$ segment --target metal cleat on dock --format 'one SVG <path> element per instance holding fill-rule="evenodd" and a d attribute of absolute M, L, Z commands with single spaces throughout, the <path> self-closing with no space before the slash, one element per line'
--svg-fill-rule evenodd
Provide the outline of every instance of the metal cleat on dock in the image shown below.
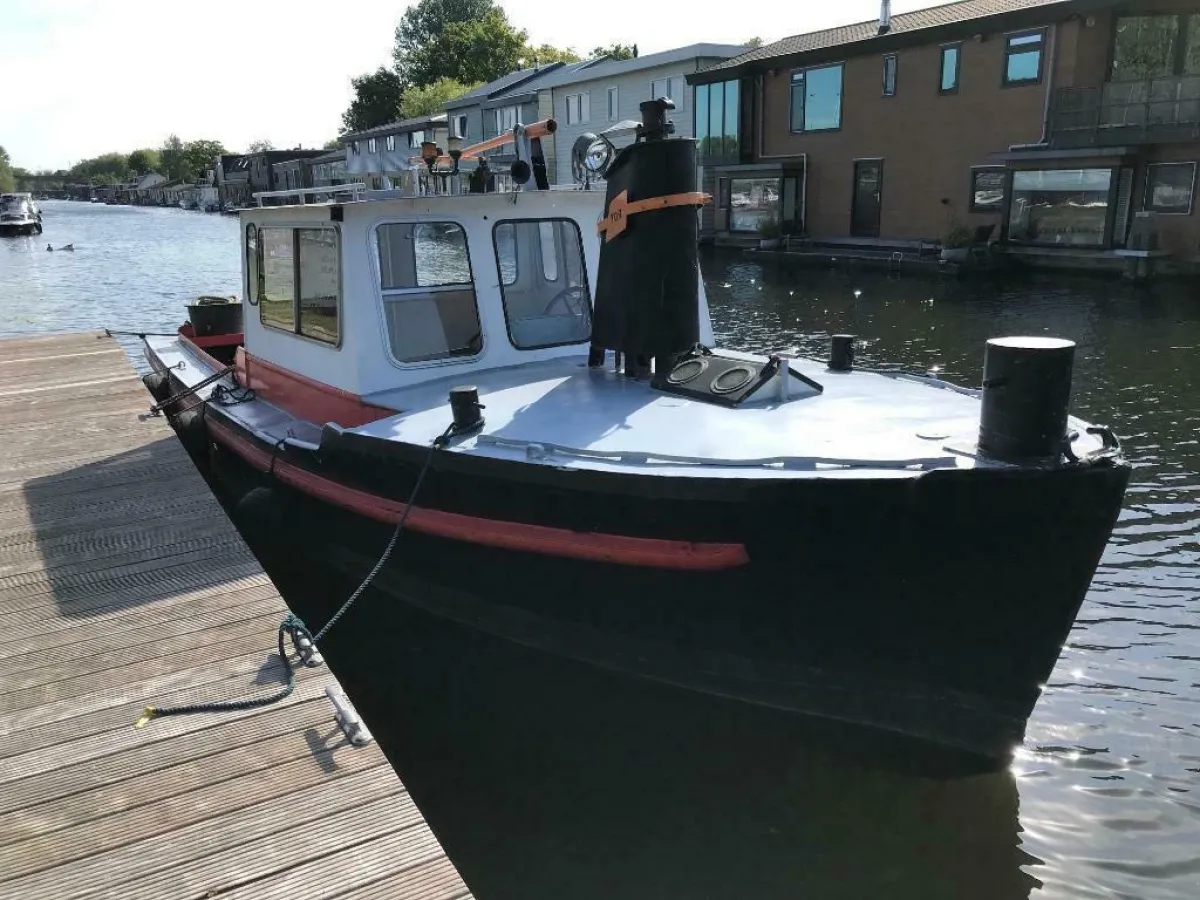
<path fill-rule="evenodd" d="M 373 742 L 373 737 L 365 724 L 358 715 L 355 709 L 348 699 L 336 686 L 326 686 L 325 692 L 335 709 L 335 718 L 350 743 L 355 746 L 364 746 Z"/>

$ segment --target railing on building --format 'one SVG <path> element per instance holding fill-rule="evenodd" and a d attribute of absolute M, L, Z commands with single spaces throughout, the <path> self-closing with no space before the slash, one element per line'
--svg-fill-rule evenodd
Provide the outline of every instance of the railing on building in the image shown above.
<path fill-rule="evenodd" d="M 1200 75 L 1190 75 L 1129 82 L 1109 82 L 1100 87 L 1086 88 L 1061 88 L 1055 92 L 1051 110 L 1050 139 L 1057 148 L 1076 148 L 1146 143 L 1166 143 L 1200 139 Z"/>

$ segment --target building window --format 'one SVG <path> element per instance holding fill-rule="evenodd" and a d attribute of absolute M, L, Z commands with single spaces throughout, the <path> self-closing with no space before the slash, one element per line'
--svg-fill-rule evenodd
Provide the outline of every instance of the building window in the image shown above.
<path fill-rule="evenodd" d="M 520 106 L 511 106 L 494 110 L 495 125 L 497 134 L 509 132 L 521 121 Z"/>
<path fill-rule="evenodd" d="M 841 127 L 843 66 L 838 64 L 796 71 L 791 76 L 791 132 L 801 132 L 835 130 Z"/>
<path fill-rule="evenodd" d="M 617 121 L 619 116 L 618 93 L 618 88 L 614 86 L 607 89 L 607 117 L 608 121 L 613 122 Z"/>
<path fill-rule="evenodd" d="M 375 138 L 368 139 L 367 147 L 368 153 L 375 153 L 377 150 L 377 142 Z"/>
<path fill-rule="evenodd" d="M 684 97 L 685 91 L 684 80 L 682 76 L 673 76 L 667 78 L 652 80 L 651 85 L 651 99 L 657 99 L 663 97 L 671 99 L 677 111 L 684 109 Z"/>
<path fill-rule="evenodd" d="M 971 171 L 970 199 L 969 210 L 974 213 L 1001 212 L 1003 205 L 1006 171 L 1003 167 L 974 167 Z"/>
<path fill-rule="evenodd" d="M 336 344 L 338 340 L 338 313 L 340 289 L 340 250 L 337 230 L 330 227 L 296 229 L 265 226 L 258 233 L 256 261 L 252 271 L 257 281 L 257 297 L 260 308 L 260 321 L 266 326 L 295 333 L 327 343 Z"/>
<path fill-rule="evenodd" d="M 1186 15 L 1119 16 L 1114 31 L 1112 61 L 1109 80 L 1117 82 L 1142 81 L 1163 77 L 1200 74 L 1200 14 Z"/>
<path fill-rule="evenodd" d="M 391 354 L 399 362 L 412 363 L 475 355 L 481 351 L 483 344 L 465 234 L 459 225 L 451 223 L 392 223 L 378 226 L 377 239 L 380 285 Z"/>
<path fill-rule="evenodd" d="M 498 262 L 501 268 L 502 296 L 509 338 L 516 348 L 526 350 L 585 342 L 591 338 L 591 300 L 587 282 L 581 238 L 578 226 L 569 219 L 497 222 L 494 233 Z M 504 255 L 512 257 L 511 270 L 521 274 L 510 281 L 504 280 Z"/>
<path fill-rule="evenodd" d="M 1193 162 L 1157 163 L 1147 165 L 1146 182 L 1143 209 L 1161 214 L 1180 215 L 1190 215 L 1193 210 L 1193 197 L 1197 163 Z"/>
<path fill-rule="evenodd" d="M 385 139 L 385 149 L 390 152 L 395 150 L 395 135 L 388 135 Z"/>
<path fill-rule="evenodd" d="M 411 148 L 419 149 L 425 140 L 425 132 L 422 130 L 408 132 L 408 146 Z"/>
<path fill-rule="evenodd" d="M 725 177 L 717 179 L 717 207 L 723 209 L 728 209 L 730 206 L 730 179 Z"/>
<path fill-rule="evenodd" d="M 736 160 L 739 155 L 739 81 L 733 80 L 697 86 L 695 90 L 695 133 L 701 157 L 708 160 Z"/>
<path fill-rule="evenodd" d="M 350 145 L 351 150 L 353 155 L 359 155 L 360 151 L 359 142 L 354 140 Z"/>
<path fill-rule="evenodd" d="M 455 132 L 456 136 L 465 140 L 467 137 L 467 115 L 464 114 L 455 116 L 453 120 Z"/>
<path fill-rule="evenodd" d="M 883 57 L 883 85 L 882 94 L 886 97 L 890 97 L 895 96 L 897 83 L 898 62 L 898 58 L 896 54 L 888 54 Z"/>
<path fill-rule="evenodd" d="M 944 94 L 957 93 L 959 85 L 961 50 L 960 44 L 941 47 L 939 72 L 940 76 L 939 85 L 939 93 Z"/>
<path fill-rule="evenodd" d="M 1004 63 L 1003 86 L 1015 86 L 1038 84 L 1042 79 L 1042 66 L 1045 30 L 1038 30 L 1008 36 L 1006 40 Z"/>
<path fill-rule="evenodd" d="M 1013 172 L 1009 209 L 1008 239 L 1014 242 L 1058 246 L 1072 246 L 1103 247 L 1108 220 L 1113 169 L 1043 170 Z"/>
<path fill-rule="evenodd" d="M 572 125 L 590 122 L 590 92 L 566 96 L 567 125 Z"/>
<path fill-rule="evenodd" d="M 729 227 L 730 231 L 755 232 L 763 220 L 779 217 L 780 180 L 777 176 L 773 178 L 733 178 L 730 182 L 730 204 Z"/>

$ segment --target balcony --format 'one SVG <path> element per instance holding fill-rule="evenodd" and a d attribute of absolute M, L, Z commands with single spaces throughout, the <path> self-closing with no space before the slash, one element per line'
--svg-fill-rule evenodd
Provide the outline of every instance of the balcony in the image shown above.
<path fill-rule="evenodd" d="M 1052 101 L 1050 124 L 1050 141 L 1055 148 L 1077 148 L 1200 141 L 1200 75 L 1187 75 L 1132 82 L 1110 82 L 1095 88 L 1064 88 L 1056 91 Z"/>

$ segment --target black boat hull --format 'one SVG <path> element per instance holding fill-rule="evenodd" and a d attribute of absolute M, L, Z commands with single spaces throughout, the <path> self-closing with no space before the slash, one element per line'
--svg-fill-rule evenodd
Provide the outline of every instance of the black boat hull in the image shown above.
<path fill-rule="evenodd" d="M 353 700 L 371 693 L 414 610 L 593 666 L 770 709 L 864 726 L 980 759 L 985 767 L 1006 765 L 1059 655 L 1119 511 L 1130 469 L 1111 463 L 1057 469 L 937 471 L 913 478 L 788 480 L 739 496 L 726 480 L 710 498 L 620 494 L 516 481 L 502 471 L 456 471 L 449 453 L 438 456 L 416 504 L 520 521 L 593 521 L 601 534 L 625 524 L 650 522 L 683 540 L 735 540 L 744 544 L 749 563 L 720 571 L 673 570 L 566 558 L 451 540 L 409 528 L 374 583 L 392 602 L 356 607 L 329 637 L 329 659 Z M 230 478 L 270 489 L 250 494 L 240 516 L 256 547 L 286 548 L 263 562 L 280 579 L 296 555 L 315 556 L 350 579 L 366 576 L 388 542 L 393 526 L 311 497 L 222 451 Z M 404 500 L 426 449 L 413 447 L 405 460 L 374 460 L 345 447 L 323 462 L 289 448 L 273 450 L 278 465 L 303 466 L 307 472 Z M 345 600 L 340 594 L 303 599 L 296 611 L 317 631 Z M 367 720 L 386 747 L 387 723 Z"/>

